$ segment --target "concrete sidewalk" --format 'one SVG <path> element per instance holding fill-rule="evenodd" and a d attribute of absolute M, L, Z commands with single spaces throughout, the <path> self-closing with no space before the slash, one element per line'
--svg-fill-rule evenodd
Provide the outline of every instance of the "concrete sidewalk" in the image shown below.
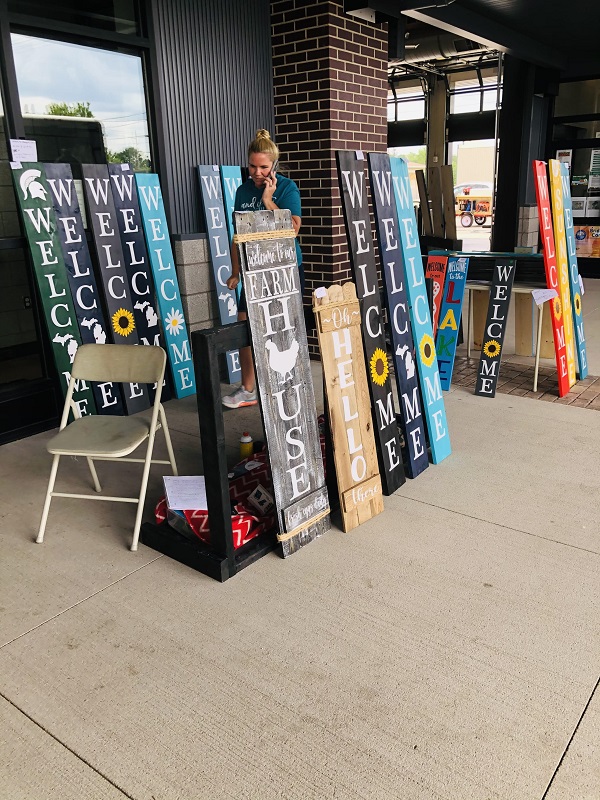
<path fill-rule="evenodd" d="M 34 544 L 50 463 L 43 434 L 0 448 L 1 543 L 0 702 L 0 798 L 11 800 L 99 800 L 128 797 L 137 800 L 276 800 L 598 800 L 600 796 L 600 498 L 598 472 L 600 413 L 501 393 L 492 401 L 457 387 L 445 396 L 454 453 L 385 500 L 385 513 L 347 535 L 334 530 L 285 561 L 272 553 L 222 585 L 143 546 L 135 555 L 127 550 L 135 511 L 109 504 L 54 500 L 43 545 Z M 201 471 L 197 415 L 194 398 L 166 405 L 182 475 Z M 227 412 L 227 434 L 233 460 L 242 427 L 261 436 L 258 409 Z M 98 468 L 108 490 L 118 493 L 139 470 L 135 465 Z M 81 464 L 67 463 L 59 479 L 77 490 L 89 479 Z M 160 492 L 160 473 L 152 473 L 147 512 Z"/>

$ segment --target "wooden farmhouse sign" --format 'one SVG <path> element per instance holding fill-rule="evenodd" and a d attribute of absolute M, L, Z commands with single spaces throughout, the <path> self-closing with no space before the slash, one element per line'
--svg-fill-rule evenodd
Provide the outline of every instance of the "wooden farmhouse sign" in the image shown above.
<path fill-rule="evenodd" d="M 567 164 L 561 162 L 560 169 L 563 197 L 563 206 L 567 247 L 571 293 L 578 361 L 578 376 L 581 381 L 588 375 L 586 343 L 584 332 L 584 324 L 582 310 L 582 302 L 576 251 L 576 242 L 574 232 L 572 205 L 570 189 L 570 172 Z"/>
<path fill-rule="evenodd" d="M 65 396 L 69 385 L 71 365 L 81 340 L 57 231 L 57 224 L 49 188 L 43 170 L 43 165 L 36 162 L 25 163 L 13 162 L 11 166 L 17 196 L 31 253 L 34 272 L 40 295 L 47 330 L 57 371 L 62 376 L 61 388 Z M 81 415 L 91 414 L 96 410 L 92 391 L 89 384 L 82 380 L 76 385 L 73 398 Z"/>
<path fill-rule="evenodd" d="M 371 189 L 377 226 L 378 241 L 384 282 L 387 313 L 391 335 L 395 375 L 401 408 L 400 421 L 406 447 L 407 475 L 413 479 L 429 466 L 425 431 L 414 351 L 414 346 L 410 324 L 408 302 L 405 285 L 405 275 L 400 250 L 400 235 L 391 179 L 390 163 L 388 154 L 372 153 L 368 155 Z"/>
<path fill-rule="evenodd" d="M 475 394 L 483 396 L 494 397 L 498 378 L 502 347 L 507 325 L 507 320 L 516 265 L 515 259 L 503 258 L 497 260 L 494 267 L 482 348 L 477 375 Z"/>
<path fill-rule="evenodd" d="M 289 210 L 234 212 L 236 236 L 240 249 L 240 261 L 260 400 L 272 474 L 274 499 L 277 511 L 284 558 L 330 529 L 329 502 L 325 482 L 314 392 L 305 326 L 300 282 L 290 214 Z"/>
<path fill-rule="evenodd" d="M 108 329 L 95 277 L 78 199 L 70 165 L 63 163 L 46 163 L 44 167 L 57 221 L 57 231 L 66 268 L 66 273 L 72 297 L 82 342 L 101 344 L 106 343 Z M 120 385 L 109 382 L 91 384 L 98 413 L 122 415 L 124 412 Z"/>
<path fill-rule="evenodd" d="M 563 192 L 559 160 L 551 159 L 549 163 L 551 198 L 554 228 L 554 238 L 556 251 L 559 292 L 563 313 L 568 376 L 570 387 L 576 383 L 576 371 L 575 338 L 569 274 L 569 267 L 563 203 Z"/>
<path fill-rule="evenodd" d="M 136 173 L 135 178 L 138 190 L 140 207 L 150 262 L 156 287 L 159 312 L 164 328 L 167 351 L 176 397 L 180 398 L 196 393 L 196 388 L 193 364 L 187 329 L 183 312 L 174 258 L 173 256 L 158 175 L 154 174 Z"/>
<path fill-rule="evenodd" d="M 343 531 L 349 531 L 383 511 L 382 485 L 377 460 L 360 329 L 361 314 L 354 284 L 347 283 L 343 286 L 333 285 L 328 290 L 323 287 L 315 291 L 313 311 L 314 310 L 321 353 L 341 510 Z"/>
<path fill-rule="evenodd" d="M 432 280 L 432 327 L 434 339 L 436 337 L 441 305 L 448 260 L 448 256 L 442 255 L 428 255 L 425 273 L 425 277 Z"/>
<path fill-rule="evenodd" d="M 199 165 L 197 169 L 204 212 L 205 226 L 212 266 L 220 320 L 222 324 L 230 324 L 237 321 L 238 310 L 236 292 L 227 287 L 227 281 L 232 273 L 230 246 L 226 215 L 218 165 Z M 230 384 L 241 380 L 241 369 L 238 351 L 232 351 L 226 354 L 227 372 Z"/>
<path fill-rule="evenodd" d="M 407 163 L 401 158 L 390 158 L 397 209 L 408 299 L 419 374 L 433 462 L 437 464 L 451 453 L 450 441 L 439 375 L 424 273 L 412 196 L 409 179 Z"/>
<path fill-rule="evenodd" d="M 220 172 L 224 204 L 229 235 L 230 240 L 232 240 L 234 233 L 233 217 L 236 192 L 242 182 L 241 168 L 239 166 L 221 165 Z"/>
<path fill-rule="evenodd" d="M 570 388 L 568 372 L 565 336 L 563 314 L 557 270 L 555 249 L 546 168 L 545 162 L 535 160 L 533 164 L 536 192 L 544 259 L 547 286 L 557 291 L 558 296 L 550 304 L 552 326 L 557 367 L 559 397 L 567 394 Z"/>
<path fill-rule="evenodd" d="M 384 327 L 365 181 L 363 155 L 354 151 L 336 151 L 339 183 L 352 268 L 355 277 L 357 294 L 361 301 L 362 331 L 364 350 L 368 371 L 368 383 L 370 391 L 377 450 L 384 495 L 390 495 L 405 482 L 398 427 L 395 415 L 393 393 L 387 357 Z"/>
<path fill-rule="evenodd" d="M 458 340 L 458 336 L 469 261 L 468 257 L 451 256 L 446 258 L 447 264 L 447 274 L 443 294 L 438 301 L 438 305 L 441 309 L 439 326 L 436 339 L 436 349 L 441 386 L 443 390 L 449 390 L 451 382 Z"/>
<path fill-rule="evenodd" d="M 88 218 L 92 228 L 99 268 L 99 273 L 103 284 L 105 301 L 108 313 L 109 335 L 113 343 L 134 346 L 140 343 L 136 327 L 133 306 L 115 209 L 107 166 L 100 164 L 82 165 L 85 194 L 89 213 Z M 129 415 L 148 408 L 150 404 L 148 387 L 144 384 L 131 383 L 123 385 L 125 405 Z"/>

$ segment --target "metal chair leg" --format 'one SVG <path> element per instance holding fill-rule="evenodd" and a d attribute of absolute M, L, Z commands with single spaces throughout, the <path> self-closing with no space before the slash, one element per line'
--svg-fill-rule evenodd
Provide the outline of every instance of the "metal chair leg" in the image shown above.
<path fill-rule="evenodd" d="M 60 454 L 55 454 L 53 460 L 43 511 L 39 529 L 37 534 L 36 543 L 42 543 L 44 539 L 44 535 L 50 506 L 60 458 Z"/>
<path fill-rule="evenodd" d="M 95 491 L 99 493 L 102 491 L 97 474 L 93 460 L 89 457 L 87 457 L 87 461 L 94 484 Z"/>

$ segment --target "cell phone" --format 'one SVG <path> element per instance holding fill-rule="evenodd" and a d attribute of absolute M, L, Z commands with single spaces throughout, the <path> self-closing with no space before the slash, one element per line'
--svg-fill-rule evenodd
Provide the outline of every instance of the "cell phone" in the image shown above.
<path fill-rule="evenodd" d="M 271 172 L 274 176 L 275 174 L 279 163 L 279 159 L 276 159 L 273 163 Z"/>

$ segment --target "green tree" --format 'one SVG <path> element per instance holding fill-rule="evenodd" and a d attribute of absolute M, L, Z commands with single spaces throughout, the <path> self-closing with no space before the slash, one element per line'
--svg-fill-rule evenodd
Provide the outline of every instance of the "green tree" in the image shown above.
<path fill-rule="evenodd" d="M 47 113 L 51 115 L 70 116 L 74 117 L 93 118 L 94 116 L 90 109 L 90 104 L 89 100 L 84 102 L 76 102 L 72 103 L 62 102 L 54 102 L 47 105 Z"/>
<path fill-rule="evenodd" d="M 119 152 L 114 152 L 106 149 L 107 161 L 111 163 L 130 163 L 133 169 L 138 172 L 150 172 L 150 163 L 149 159 L 145 157 L 143 153 L 136 148 L 131 146 Z"/>

